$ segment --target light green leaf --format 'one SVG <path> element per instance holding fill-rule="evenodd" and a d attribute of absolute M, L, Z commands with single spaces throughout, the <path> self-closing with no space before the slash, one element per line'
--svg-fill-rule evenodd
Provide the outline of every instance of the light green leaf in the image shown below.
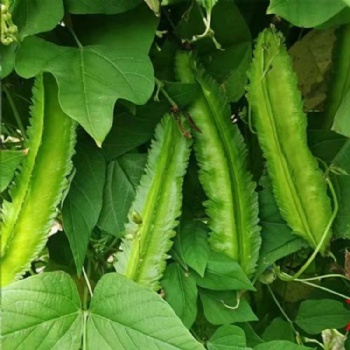
<path fill-rule="evenodd" d="M 11 1 L 10 11 L 12 14 L 12 18 L 14 23 L 18 28 L 19 35 L 21 39 L 27 36 L 43 32 L 47 32 L 57 26 L 58 22 L 63 18 L 64 10 L 62 0 L 17 0 L 15 1 Z"/>
<path fill-rule="evenodd" d="M 110 162 L 107 168 L 106 182 L 104 192 L 103 207 L 98 222 L 100 229 L 118 237 L 122 237 L 124 232 L 124 227 L 127 220 L 127 215 L 135 197 L 136 189 L 138 185 L 145 166 L 146 158 L 146 154 L 127 154 L 115 160 Z"/>
<path fill-rule="evenodd" d="M 23 150 L 19 151 L 5 150 L 0 150 L 0 170 L 1 168 L 0 177 L 0 192 L 4 191 L 11 181 L 17 168 L 26 155 L 26 152 Z"/>
<path fill-rule="evenodd" d="M 77 143 L 77 154 L 74 156 L 73 161 L 76 171 L 67 196 L 65 199 L 62 210 L 63 224 L 66 233 L 69 240 L 78 274 L 80 275 L 85 258 L 91 233 L 96 224 L 99 217 L 102 206 L 103 191 L 105 179 L 105 171 L 106 167 L 105 160 L 103 156 L 95 145 L 89 140 L 84 139 Z"/>
<path fill-rule="evenodd" d="M 22 350 L 33 349 L 44 350 L 49 349 L 56 350 L 65 349 L 76 350 L 80 349 L 81 340 L 83 328 L 83 315 L 80 306 L 80 298 L 75 284 L 68 274 L 61 272 L 53 272 L 40 274 L 12 284 L 2 289 L 1 294 L 2 320 L 1 329 L 2 343 L 3 349 L 12 350 Z"/>
<path fill-rule="evenodd" d="M 181 225 L 179 234 L 179 239 L 181 243 L 181 249 L 185 263 L 192 268 L 203 278 L 204 274 L 210 254 L 210 249 L 208 241 L 208 227 L 203 223 L 199 221 L 188 221 Z"/>
<path fill-rule="evenodd" d="M 214 290 L 242 290 L 242 289 L 255 291 L 254 287 L 237 262 L 224 255 L 220 253 L 212 252 L 208 261 L 206 270 L 203 278 L 197 275 L 197 285 L 203 288 Z"/>
<path fill-rule="evenodd" d="M 322 299 L 320 300 L 307 300 L 301 303 L 295 322 L 301 328 L 306 332 L 310 334 L 316 334 L 321 332 L 326 329 L 338 329 L 346 326 L 350 319 L 350 310 L 347 310 L 341 302 L 329 299 Z"/>
<path fill-rule="evenodd" d="M 228 325 L 224 325 L 217 329 L 208 342 L 207 346 L 209 350 L 250 350 L 246 346 L 246 339 L 244 331 L 240 328 L 236 326 Z"/>
<path fill-rule="evenodd" d="M 149 8 L 153 11 L 156 16 L 159 16 L 160 14 L 160 0 L 144 0 L 147 4 Z"/>
<path fill-rule="evenodd" d="M 16 56 L 15 68 L 18 74 L 26 78 L 32 77 L 43 71 L 51 72 L 56 78 L 59 88 L 59 98 L 61 106 L 65 113 L 81 124 L 84 128 L 95 140 L 100 146 L 112 126 L 113 107 L 116 100 L 122 98 L 137 104 L 143 104 L 148 100 L 153 90 L 153 69 L 148 56 L 140 53 L 137 49 L 109 47 L 105 46 L 88 46 L 80 48 L 64 47 L 53 44 L 36 37 L 29 37 L 24 40 Z"/>
<path fill-rule="evenodd" d="M 180 265 L 176 263 L 171 263 L 166 269 L 163 279 L 161 280 L 161 284 L 165 293 L 165 299 L 182 321 L 185 326 L 189 329 L 195 321 L 197 313 L 197 292 L 196 281 L 193 275 L 189 272 L 183 270 Z"/>
<path fill-rule="evenodd" d="M 140 4 L 142 0 L 116 0 L 112 1 L 100 0 L 64 0 L 65 4 L 67 7 L 67 11 L 74 14 L 115 14 L 124 12 L 129 10 L 135 7 Z"/>
<path fill-rule="evenodd" d="M 287 350 L 304 350 L 315 349 L 299 345 L 296 344 L 288 341 L 280 340 L 276 340 L 269 342 L 260 344 L 255 347 L 254 346 L 254 350 L 282 350 L 280 349 Z"/>
<path fill-rule="evenodd" d="M 103 276 L 96 287 L 91 304 L 90 316 L 87 322 L 87 350 L 95 350 L 100 348 L 117 349 L 152 349 L 173 350 L 177 349 L 190 350 L 204 349 L 190 334 L 168 304 L 157 294 L 116 273 L 111 273 Z"/>
<path fill-rule="evenodd" d="M 250 307 L 248 302 L 243 298 L 238 302 L 236 292 L 230 291 L 212 291 L 201 289 L 200 288 L 199 293 L 203 306 L 204 314 L 206 318 L 211 324 L 218 325 L 242 322 L 257 321 L 258 319 Z"/>
<path fill-rule="evenodd" d="M 331 0 L 333 1 L 325 0 L 314 1 L 296 0 L 272 0 L 267 10 L 267 14 L 274 14 L 283 18 L 295 25 L 301 27 L 309 28 L 319 26 L 344 9 L 346 5 L 342 0 Z"/>

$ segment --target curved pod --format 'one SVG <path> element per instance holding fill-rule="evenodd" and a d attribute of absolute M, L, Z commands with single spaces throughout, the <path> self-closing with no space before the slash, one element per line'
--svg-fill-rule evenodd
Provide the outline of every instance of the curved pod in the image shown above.
<path fill-rule="evenodd" d="M 114 265 L 116 271 L 144 286 L 157 291 L 161 288 L 159 283 L 166 265 L 167 253 L 173 244 L 171 240 L 175 234 L 174 230 L 178 224 L 177 218 L 181 215 L 182 193 L 182 185 L 188 162 L 190 151 L 191 141 L 183 136 L 175 119 L 171 116 L 166 114 L 156 128 L 155 133 L 155 138 L 152 143 L 148 156 L 145 172 L 141 179 L 134 202 L 129 213 L 129 221 L 126 226 L 126 234 L 121 245 L 121 251 L 116 254 L 117 261 Z"/>
<path fill-rule="evenodd" d="M 57 213 L 56 208 L 62 198 L 62 193 L 68 184 L 66 177 L 71 171 L 72 167 L 71 158 L 74 152 L 75 138 L 75 122 L 62 111 L 58 101 L 58 88 L 55 80 L 51 75 L 37 76 L 33 91 L 33 98 L 34 104 L 31 110 L 31 126 L 28 132 L 28 140 L 26 146 L 28 154 L 15 178 L 14 183 L 10 189 L 11 202 L 4 202 L 1 215 L 0 232 L 1 236 L 0 277 L 2 287 L 20 278 L 29 268 L 30 264 L 38 255 L 45 245 L 55 217 Z"/>
<path fill-rule="evenodd" d="M 317 161 L 312 155 L 307 145 L 306 129 L 307 123 L 306 116 L 303 111 L 301 95 L 297 87 L 297 78 L 292 68 L 291 61 L 284 45 L 282 35 L 273 29 L 266 29 L 258 37 L 254 53 L 254 57 L 249 74 L 250 84 L 248 91 L 248 98 L 252 109 L 253 121 L 264 156 L 266 160 L 268 173 L 271 179 L 275 198 L 283 217 L 296 234 L 306 239 L 312 248 L 316 248 L 323 238 L 329 224 L 332 213 L 330 200 L 327 195 L 326 184 Z M 323 241 L 320 251 L 325 255 L 332 232 L 327 232 L 327 236 Z"/>
<path fill-rule="evenodd" d="M 229 104 L 223 93 L 212 79 L 196 66 L 196 62 L 191 55 L 185 52 L 178 52 L 176 59 L 176 73 L 181 81 L 187 83 L 197 82 L 200 87 L 200 92 L 189 107 L 188 112 L 202 132 L 195 134 L 194 150 L 199 167 L 199 178 L 209 200 L 204 203 L 209 220 L 209 226 L 211 231 L 209 241 L 212 249 L 225 254 L 238 262 L 248 276 L 254 273 L 261 242 L 260 233 L 260 228 L 258 224 L 258 197 L 255 191 L 256 185 L 252 179 L 252 175 L 247 168 L 247 150 L 242 136 L 237 126 L 231 122 Z"/>

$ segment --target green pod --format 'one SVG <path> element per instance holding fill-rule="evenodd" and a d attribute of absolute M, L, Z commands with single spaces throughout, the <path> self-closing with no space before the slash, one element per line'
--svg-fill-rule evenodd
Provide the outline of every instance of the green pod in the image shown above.
<path fill-rule="evenodd" d="M 14 182 L 10 190 L 11 202 L 4 201 L 1 213 L 1 221 L 0 225 L 1 243 L 0 270 L 1 286 L 5 286 L 21 277 L 29 268 L 31 263 L 38 255 L 45 245 L 57 213 L 56 209 L 68 184 L 66 177 L 71 172 L 72 166 L 71 158 L 74 152 L 75 138 L 75 122 L 62 111 L 58 101 L 58 88 L 55 80 L 52 75 L 37 76 L 33 91 L 33 100 L 34 104 L 31 110 L 31 126 L 28 132 L 28 140 L 26 144 L 28 154 L 15 177 Z"/>
<path fill-rule="evenodd" d="M 308 149 L 306 132 L 307 120 L 303 108 L 301 94 L 297 87 L 297 78 L 292 68 L 291 60 L 285 47 L 282 35 L 272 28 L 264 30 L 258 37 L 250 70 L 248 74 L 250 81 L 248 89 L 248 97 L 252 112 L 252 119 L 267 165 L 267 170 L 272 182 L 274 196 L 282 216 L 295 233 L 305 239 L 314 249 L 321 243 L 320 253 L 325 254 L 331 237 L 329 226 L 332 215 L 331 203 L 327 193 L 327 188 L 325 180 L 316 160 Z"/>
<path fill-rule="evenodd" d="M 116 255 L 116 261 L 114 265 L 116 271 L 124 275 L 128 278 L 146 287 L 156 291 L 160 289 L 160 280 L 166 265 L 167 253 L 172 245 L 172 239 L 175 234 L 174 230 L 178 224 L 177 218 L 181 215 L 182 193 L 182 185 L 187 166 L 190 153 L 191 140 L 184 137 L 174 117 L 166 114 L 156 128 L 155 133 L 155 138 L 152 143 L 148 156 L 145 173 L 140 180 L 140 184 L 136 192 L 136 196 L 129 212 L 129 221 L 126 225 L 125 235 L 120 250 Z"/>
<path fill-rule="evenodd" d="M 260 228 L 258 224 L 258 197 L 255 191 L 256 185 L 252 179 L 252 175 L 247 168 L 247 150 L 242 136 L 237 125 L 232 123 L 229 104 L 223 93 L 215 82 L 202 69 L 197 67 L 195 59 L 187 52 L 178 52 L 175 61 L 176 73 L 181 82 L 188 83 L 198 83 L 201 90 L 189 107 L 188 112 L 201 132 L 194 135 L 194 149 L 199 168 L 199 179 L 209 200 L 204 203 L 209 220 L 208 224 L 211 231 L 209 241 L 212 249 L 225 254 L 238 262 L 249 277 L 254 273 L 259 254 L 259 250 L 261 242 L 260 233 Z"/>

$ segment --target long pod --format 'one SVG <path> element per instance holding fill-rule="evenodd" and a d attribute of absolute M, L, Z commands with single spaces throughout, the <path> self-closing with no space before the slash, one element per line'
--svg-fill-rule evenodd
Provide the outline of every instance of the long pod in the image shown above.
<path fill-rule="evenodd" d="M 191 54 L 184 52 L 178 52 L 176 59 L 176 73 L 181 81 L 187 83 L 193 83 L 197 82 L 200 87 L 200 92 L 190 106 L 188 112 L 202 132 L 195 134 L 194 150 L 199 167 L 199 179 L 209 199 L 204 203 L 209 220 L 209 226 L 211 231 L 209 241 L 212 249 L 225 254 L 239 263 L 247 275 L 252 275 L 255 269 L 261 241 L 260 234 L 260 228 L 258 224 L 258 199 L 255 191 L 256 185 L 252 179 L 252 175 L 247 168 L 247 150 L 242 136 L 237 126 L 231 122 L 229 104 L 217 84 L 196 65 L 196 61 Z"/>
<path fill-rule="evenodd" d="M 29 268 L 30 264 L 39 254 L 46 242 L 56 214 L 56 208 L 62 198 L 62 194 L 67 185 L 67 176 L 72 168 L 71 158 L 74 152 L 75 138 L 75 122 L 62 111 L 58 101 L 58 87 L 52 75 L 37 76 L 33 91 L 33 98 L 34 104 L 31 110 L 31 126 L 28 132 L 29 139 L 26 144 L 28 154 L 15 178 L 10 190 L 11 202 L 4 202 L 1 212 L 0 232 L 1 236 L 0 277 L 2 287 L 20 278 Z"/>
<path fill-rule="evenodd" d="M 126 226 L 126 234 L 121 245 L 121 251 L 116 254 L 117 261 L 114 265 L 116 271 L 144 286 L 157 291 L 161 288 L 159 283 L 166 265 L 167 253 L 172 245 L 172 239 L 175 234 L 174 230 L 178 224 L 177 218 L 181 215 L 182 193 L 182 185 L 188 162 L 190 152 L 191 140 L 184 137 L 176 120 L 171 116 L 166 114 L 156 128 L 155 133 L 155 138 L 152 143 L 148 156 L 145 172 L 141 179 L 134 202 L 129 213 L 129 221 Z"/>
<path fill-rule="evenodd" d="M 249 74 L 250 84 L 248 91 L 248 97 L 252 111 L 252 119 L 267 165 L 267 170 L 272 182 L 274 195 L 283 217 L 296 234 L 307 240 L 311 247 L 315 248 L 322 242 L 320 252 L 325 255 L 331 234 L 329 226 L 332 215 L 331 203 L 327 193 L 326 184 L 317 161 L 312 155 L 307 145 L 307 138 L 306 131 L 307 121 L 303 109 L 301 94 L 297 87 L 297 78 L 292 68 L 291 61 L 284 44 L 282 35 L 274 29 L 266 29 L 259 36 L 256 43 L 253 60 Z"/>

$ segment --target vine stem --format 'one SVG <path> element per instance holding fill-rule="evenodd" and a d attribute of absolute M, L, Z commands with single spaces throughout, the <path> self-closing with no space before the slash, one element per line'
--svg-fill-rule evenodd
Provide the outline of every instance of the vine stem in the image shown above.
<path fill-rule="evenodd" d="M 157 89 L 154 100 L 159 101 L 159 97 L 158 96 L 160 91 L 172 107 L 178 110 L 179 108 L 175 101 L 171 98 L 164 88 L 164 85 L 162 81 L 156 78 L 155 77 L 155 81 L 157 88 Z"/>
<path fill-rule="evenodd" d="M 89 281 L 89 277 L 91 273 L 91 261 L 88 257 L 87 268 L 87 273 L 83 265 L 82 270 L 83 274 L 86 284 L 84 288 L 83 305 L 83 350 L 86 350 L 86 343 L 87 345 L 86 338 L 86 324 L 89 313 L 88 308 L 88 296 L 89 292 L 92 299 L 93 294 L 90 282 Z"/>
<path fill-rule="evenodd" d="M 10 92 L 6 86 L 4 84 L 3 89 L 4 91 L 8 100 L 18 126 L 18 127 L 20 130 L 24 140 L 26 140 L 27 139 L 25 129 L 22 122 L 17 108 L 12 97 Z"/>
<path fill-rule="evenodd" d="M 83 49 L 83 46 L 77 36 L 73 29 L 69 26 L 66 28 L 68 28 L 73 37 L 77 44 L 79 48 L 79 49 Z"/>

